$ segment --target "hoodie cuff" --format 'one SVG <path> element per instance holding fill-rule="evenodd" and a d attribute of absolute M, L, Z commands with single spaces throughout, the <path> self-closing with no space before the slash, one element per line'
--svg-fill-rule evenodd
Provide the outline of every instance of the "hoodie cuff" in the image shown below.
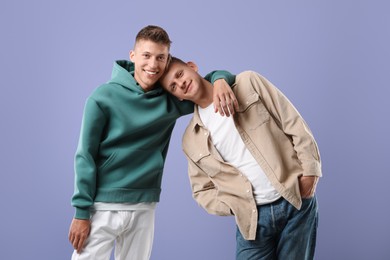
<path fill-rule="evenodd" d="M 80 208 L 76 208 L 76 210 L 74 218 L 79 219 L 89 219 L 90 217 L 90 210 L 88 209 Z"/>

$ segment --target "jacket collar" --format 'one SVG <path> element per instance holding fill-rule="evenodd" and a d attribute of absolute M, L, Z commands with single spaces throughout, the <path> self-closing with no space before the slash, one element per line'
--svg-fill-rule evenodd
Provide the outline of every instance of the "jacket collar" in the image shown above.
<path fill-rule="evenodd" d="M 202 121 L 201 120 L 199 112 L 199 109 L 198 105 L 195 104 L 194 107 L 194 112 L 193 117 L 190 123 L 190 129 L 193 131 L 198 131 L 200 127 L 205 128 L 205 127 Z"/>

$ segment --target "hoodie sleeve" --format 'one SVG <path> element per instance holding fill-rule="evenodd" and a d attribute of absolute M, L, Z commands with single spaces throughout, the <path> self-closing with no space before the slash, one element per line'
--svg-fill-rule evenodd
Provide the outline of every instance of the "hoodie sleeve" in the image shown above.
<path fill-rule="evenodd" d="M 72 204 L 76 209 L 75 218 L 82 219 L 89 219 L 89 208 L 93 205 L 96 189 L 97 170 L 96 163 L 96 157 L 97 157 L 102 133 L 106 122 L 106 117 L 94 99 L 88 98 L 85 105 L 83 116 L 81 129 L 78 146 L 75 156 L 75 181 L 74 194 L 72 198 Z"/>
<path fill-rule="evenodd" d="M 229 72 L 225 70 L 217 70 L 209 73 L 204 78 L 213 84 L 214 84 L 215 81 L 219 79 L 225 79 L 226 82 L 231 86 L 234 84 L 235 80 L 235 75 L 234 75 Z"/>

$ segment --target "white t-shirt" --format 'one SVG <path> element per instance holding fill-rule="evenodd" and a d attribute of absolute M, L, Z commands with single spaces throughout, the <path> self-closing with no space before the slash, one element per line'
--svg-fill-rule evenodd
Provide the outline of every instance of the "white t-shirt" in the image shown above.
<path fill-rule="evenodd" d="M 253 194 L 257 204 L 260 205 L 267 204 L 277 200 L 281 197 L 269 181 L 264 172 L 245 145 L 240 136 L 236 128 L 232 117 L 221 116 L 220 114 L 214 112 L 213 104 L 204 109 L 200 107 L 199 108 L 200 119 L 210 132 L 211 139 L 214 145 L 224 160 L 234 166 L 248 178 L 252 185 L 253 189 Z"/>
<path fill-rule="evenodd" d="M 91 211 L 125 211 L 146 210 L 154 210 L 156 206 L 157 202 L 151 202 L 131 203 L 111 203 L 99 202 L 95 202 L 91 208 Z"/>

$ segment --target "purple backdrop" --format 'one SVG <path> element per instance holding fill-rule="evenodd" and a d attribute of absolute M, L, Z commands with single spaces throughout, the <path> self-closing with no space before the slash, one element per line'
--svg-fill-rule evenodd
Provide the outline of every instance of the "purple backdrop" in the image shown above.
<path fill-rule="evenodd" d="M 320 205 L 320 221 L 316 259 L 325 260 L 332 259 L 379 260 L 390 259 L 388 237 L 390 232 L 388 190 L 390 175 L 388 164 L 390 140 L 389 103 L 390 18 L 388 14 L 390 6 L 386 0 L 304 1 L 233 1 L 225 0 L 184 2 L 180 1 L 79 1 L 15 1 L 2 1 L 0 12 L 1 43 L 0 62 L 2 78 L 0 100 L 1 135 L 0 156 L 1 168 L 0 199 L 0 245 L 1 259 L 29 260 L 34 259 L 69 259 L 72 249 L 67 239 L 68 228 L 74 212 L 69 202 L 73 191 L 73 157 L 77 143 L 84 101 L 92 90 L 109 79 L 114 59 L 127 59 L 137 30 L 148 24 L 157 24 L 167 29 L 173 41 L 172 53 L 186 60 L 194 60 L 200 67 L 200 72 L 204 74 L 214 69 L 226 69 L 234 73 L 250 69 L 261 73 L 278 86 L 293 102 L 310 125 L 318 142 L 322 156 L 324 177 L 320 181 L 317 193 Z M 157 208 L 156 229 L 152 260 L 234 259 L 235 243 L 235 226 L 232 218 L 207 215 L 192 199 L 186 171 L 186 161 L 181 152 L 181 136 L 190 116 L 179 119 L 175 129 L 166 165 L 161 202 Z"/>

